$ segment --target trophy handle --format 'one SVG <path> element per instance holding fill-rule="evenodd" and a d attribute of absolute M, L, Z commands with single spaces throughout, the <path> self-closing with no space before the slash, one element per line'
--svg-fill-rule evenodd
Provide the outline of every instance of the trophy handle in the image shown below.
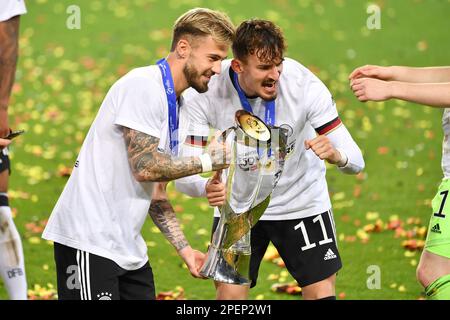
<path fill-rule="evenodd" d="M 225 142 L 229 134 L 237 128 L 238 127 L 232 126 L 234 127 L 231 127 L 227 129 L 222 132 L 221 133 L 217 140 L 219 142 Z"/>

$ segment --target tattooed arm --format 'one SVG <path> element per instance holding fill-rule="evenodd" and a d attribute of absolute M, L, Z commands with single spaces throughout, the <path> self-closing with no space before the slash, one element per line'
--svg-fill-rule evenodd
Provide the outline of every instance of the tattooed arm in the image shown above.
<path fill-rule="evenodd" d="M 9 133 L 8 116 L 8 108 L 11 91 L 15 75 L 18 52 L 19 16 L 16 16 L 8 20 L 0 22 L 0 138 L 5 136 Z"/>
<path fill-rule="evenodd" d="M 201 278 L 199 271 L 205 259 L 205 255 L 197 250 L 193 250 L 189 245 L 182 231 L 173 209 L 171 205 L 167 199 L 156 200 L 156 199 L 151 202 L 149 210 L 149 214 L 156 225 L 168 240 L 175 248 L 186 264 L 193 277 Z"/>
<path fill-rule="evenodd" d="M 178 252 L 185 247 L 188 246 L 188 242 L 185 237 L 181 229 L 172 206 L 168 200 L 152 200 L 151 205 L 149 210 L 149 214 L 156 225 L 167 239 L 173 245 Z"/>
<path fill-rule="evenodd" d="M 191 175 L 197 174 L 202 172 L 202 164 L 199 156 L 183 157 L 172 157 L 169 155 L 158 152 L 157 149 L 159 143 L 159 139 L 136 130 L 124 127 L 123 130 L 128 152 L 128 157 L 131 168 L 135 177 L 138 181 L 168 181 Z M 217 170 L 228 167 L 227 163 L 228 158 L 223 156 L 226 148 L 223 146 L 209 151 L 213 170 Z"/>

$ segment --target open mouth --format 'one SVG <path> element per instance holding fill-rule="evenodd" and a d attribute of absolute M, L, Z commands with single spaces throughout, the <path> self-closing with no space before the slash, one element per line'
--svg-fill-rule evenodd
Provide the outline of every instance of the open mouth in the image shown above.
<path fill-rule="evenodd" d="M 267 83 L 263 83 L 262 86 L 266 92 L 271 93 L 277 92 L 276 91 L 276 82 L 265 82 Z"/>

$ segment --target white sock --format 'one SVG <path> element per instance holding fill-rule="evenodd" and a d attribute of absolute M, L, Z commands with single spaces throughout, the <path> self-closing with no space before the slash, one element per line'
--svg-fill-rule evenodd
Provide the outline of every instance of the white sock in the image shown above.
<path fill-rule="evenodd" d="M 3 279 L 6 288 L 9 294 L 10 300 L 27 300 L 27 286 L 25 273 L 23 252 L 21 239 L 13 220 L 10 207 L 6 206 L 0 206 L 0 275 Z"/>

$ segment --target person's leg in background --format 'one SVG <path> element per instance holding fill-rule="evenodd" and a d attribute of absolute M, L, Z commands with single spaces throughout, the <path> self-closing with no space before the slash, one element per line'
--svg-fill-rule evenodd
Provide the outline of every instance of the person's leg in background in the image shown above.
<path fill-rule="evenodd" d="M 20 236 L 14 223 L 7 193 L 8 189 L 9 173 L 9 159 L 7 153 L 7 149 L 2 149 L 0 159 L 0 245 L 0 273 L 11 300 L 27 300 L 27 286 L 24 263 L 24 258 L 22 244 Z"/>

